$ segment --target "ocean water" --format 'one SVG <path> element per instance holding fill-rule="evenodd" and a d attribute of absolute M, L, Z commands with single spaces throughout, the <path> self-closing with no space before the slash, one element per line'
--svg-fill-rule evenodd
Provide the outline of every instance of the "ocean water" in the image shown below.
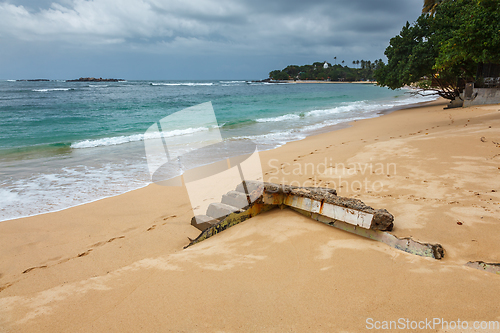
<path fill-rule="evenodd" d="M 144 148 L 144 133 L 152 124 L 173 113 L 198 104 L 211 101 L 215 112 L 222 137 L 234 143 L 233 155 L 238 155 L 238 143 L 244 144 L 250 140 L 257 143 L 259 150 L 267 150 L 310 135 L 331 130 L 336 125 L 350 121 L 379 116 L 379 112 L 434 99 L 434 97 L 413 96 L 404 90 L 394 91 L 369 84 L 273 84 L 242 81 L 136 81 L 93 83 L 56 81 L 34 82 L 6 80 L 0 83 L 0 221 L 55 211 L 133 190 L 151 183 Z M 208 129 L 191 127 L 189 118 L 182 125 L 166 135 L 182 139 Z M 212 162 L 208 155 L 199 160 L 199 165 Z"/>

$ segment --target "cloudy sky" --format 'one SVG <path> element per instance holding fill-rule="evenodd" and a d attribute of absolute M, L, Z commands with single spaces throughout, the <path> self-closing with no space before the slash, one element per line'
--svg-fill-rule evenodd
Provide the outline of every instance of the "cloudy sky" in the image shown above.
<path fill-rule="evenodd" d="M 357 59 L 374 60 L 382 57 L 390 38 L 397 34 L 406 21 L 413 22 L 420 14 L 423 0 L 217 0 L 0 0 L 0 79 L 37 78 L 64 79 L 84 76 L 111 77 L 131 79 L 265 79 L 269 71 L 282 68 L 289 64 L 303 64 L 326 60 L 332 63 L 344 60 L 348 64 Z"/>

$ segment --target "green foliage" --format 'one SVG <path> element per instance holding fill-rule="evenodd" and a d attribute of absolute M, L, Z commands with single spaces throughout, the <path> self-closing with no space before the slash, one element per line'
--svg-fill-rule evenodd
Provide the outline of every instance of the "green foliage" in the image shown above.
<path fill-rule="evenodd" d="M 327 68 L 324 68 L 324 62 L 316 62 L 311 65 L 305 65 L 301 66 L 293 65 L 288 66 L 282 70 L 274 70 L 269 73 L 269 77 L 274 80 L 318 80 L 341 81 L 347 81 L 374 80 L 373 71 L 383 66 L 382 58 L 374 62 L 361 60 L 361 67 L 362 68 L 352 68 L 338 64 L 332 66 L 329 62 Z M 353 61 L 353 65 L 359 64 L 360 60 Z"/>
<path fill-rule="evenodd" d="M 500 64 L 500 2 L 497 0 L 457 0 L 453 1 L 446 1 L 440 4 L 435 14 L 436 28 L 441 30 L 448 29 L 453 29 L 448 38 L 442 42 L 439 55 L 436 61 L 436 68 L 441 69 L 453 66 L 474 63 L 491 63 Z"/>
<path fill-rule="evenodd" d="M 288 73 L 284 71 L 275 70 L 271 72 L 270 71 L 269 76 L 275 80 L 289 80 L 290 78 L 289 74 Z"/>
<path fill-rule="evenodd" d="M 407 24 L 402 29 L 399 35 L 391 39 L 385 53 L 388 59 L 388 64 L 380 67 L 375 73 L 375 77 L 379 85 L 394 89 L 409 85 L 415 85 L 425 90 L 433 90 L 442 97 L 453 99 L 460 94 L 466 81 L 472 81 L 478 63 L 487 62 L 500 63 L 500 4 L 498 0 L 448 0 L 434 2 L 439 5 L 431 7 L 435 15 L 422 14 L 413 25 Z"/>
<path fill-rule="evenodd" d="M 402 29 L 399 35 L 392 38 L 385 52 L 388 59 L 388 64 L 382 67 L 375 72 L 375 78 L 379 85 L 386 86 L 392 89 L 396 89 L 417 82 L 424 76 L 432 77 L 435 72 L 432 68 L 438 53 L 438 46 L 433 38 L 428 38 L 432 35 L 430 26 L 432 19 L 427 15 L 421 15 L 412 27 L 408 22 Z"/>

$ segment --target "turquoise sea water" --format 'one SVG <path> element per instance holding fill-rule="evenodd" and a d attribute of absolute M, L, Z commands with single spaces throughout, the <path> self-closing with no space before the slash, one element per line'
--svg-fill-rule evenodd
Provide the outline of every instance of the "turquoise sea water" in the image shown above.
<path fill-rule="evenodd" d="M 260 150 L 271 149 L 287 142 L 302 139 L 309 135 L 330 130 L 339 123 L 377 116 L 382 111 L 433 99 L 432 97 L 411 96 L 404 91 L 393 91 L 368 84 L 272 84 L 241 81 L 131 81 L 110 83 L 0 81 L 0 221 L 58 210 L 121 193 L 147 185 L 150 181 L 144 149 L 144 133 L 150 125 L 174 112 L 208 101 L 212 103 L 223 138 L 237 142 L 255 141 Z M 186 119 L 183 127 L 168 135 L 186 137 L 201 129 L 190 127 L 190 119 Z M 208 156 L 199 161 L 199 165 L 211 162 Z M 236 147 L 234 155 L 239 154 Z"/>

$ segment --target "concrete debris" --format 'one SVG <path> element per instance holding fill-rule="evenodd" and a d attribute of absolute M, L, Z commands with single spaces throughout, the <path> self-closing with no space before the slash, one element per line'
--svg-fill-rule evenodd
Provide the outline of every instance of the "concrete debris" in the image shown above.
<path fill-rule="evenodd" d="M 469 262 L 465 264 L 465 266 L 492 273 L 500 275 L 500 263 L 486 263 L 482 261 L 469 261 Z"/>
<path fill-rule="evenodd" d="M 443 258 L 445 252 L 440 244 L 421 243 L 410 238 L 399 238 L 389 233 L 393 228 L 394 216 L 384 209 L 375 209 L 356 199 L 337 196 L 336 190 L 327 188 L 315 187 L 300 187 L 253 181 L 245 181 L 236 187 L 236 191 L 231 191 L 222 196 L 222 203 L 213 203 L 208 207 L 206 215 L 199 215 L 193 218 L 191 224 L 203 232 L 186 247 L 196 244 L 232 226 L 242 222 L 258 214 L 272 209 L 276 207 L 289 207 L 315 220 L 346 231 L 368 238 L 382 242 L 394 248 L 417 255 L 439 259 Z"/>

